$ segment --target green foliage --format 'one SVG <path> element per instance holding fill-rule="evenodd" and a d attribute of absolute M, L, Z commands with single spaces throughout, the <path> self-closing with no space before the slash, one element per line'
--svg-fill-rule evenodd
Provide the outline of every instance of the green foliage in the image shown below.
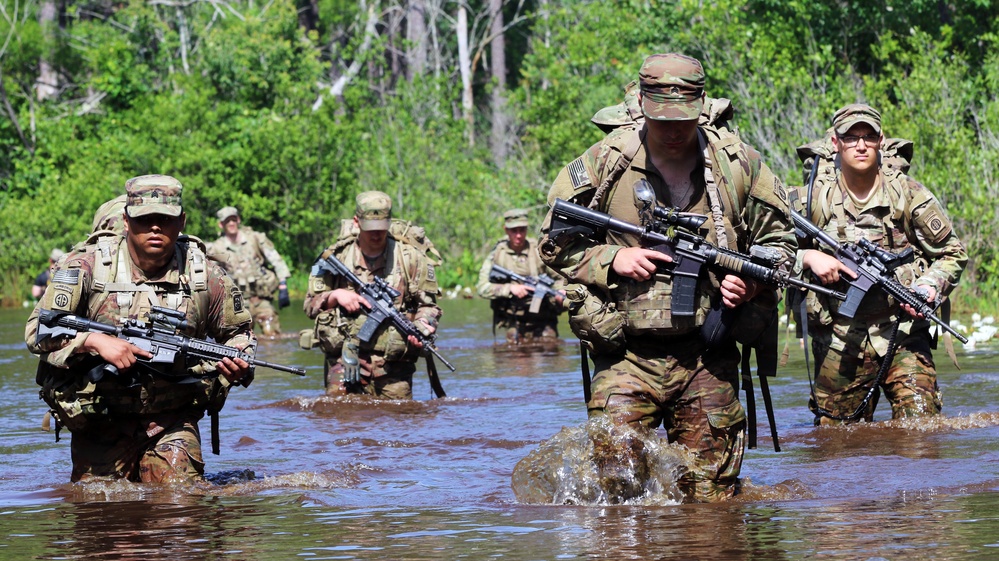
<path fill-rule="evenodd" d="M 600 108 L 617 103 L 647 54 L 675 50 L 699 57 L 706 68 L 708 95 L 732 98 L 741 135 L 787 183 L 800 183 L 801 167 L 793 149 L 823 134 L 834 111 L 843 104 L 866 100 L 883 111 L 886 133 L 915 141 L 916 157 L 912 173 L 945 203 L 973 258 L 961 296 L 999 302 L 999 215 L 988 211 L 999 197 L 999 18 L 989 0 L 943 3 L 932 0 L 736 0 L 663 2 L 640 0 L 526 2 L 519 5 L 527 17 L 508 30 L 509 100 L 516 135 L 510 160 L 498 168 L 488 148 L 488 60 L 480 60 L 476 76 L 476 145 L 469 145 L 454 54 L 453 12 L 435 19 L 441 70 L 408 80 L 398 75 L 397 56 L 406 45 L 387 36 L 395 4 L 381 4 L 379 32 L 365 52 L 363 4 L 346 0 L 318 0 L 315 30 L 302 29 L 298 12 L 314 6 L 301 0 L 254 4 L 189 3 L 180 6 L 131 0 L 117 4 L 67 5 L 62 28 L 40 26 L 33 10 L 0 22 L 0 37 L 11 37 L 0 57 L 0 74 L 13 114 L 0 106 L 0 271 L 5 271 L 0 291 L 8 304 L 22 301 L 52 246 L 67 249 L 86 235 L 96 206 L 119 193 L 128 176 L 166 172 L 183 180 L 189 232 L 211 241 L 218 235 L 214 211 L 229 204 L 241 208 L 245 223 L 268 234 L 300 278 L 353 210 L 355 194 L 376 188 L 393 196 L 397 216 L 423 225 L 446 259 L 440 269 L 441 284 L 473 286 L 481 259 L 503 233 L 499 216 L 510 207 L 530 207 L 535 225 L 544 217 L 547 188 L 559 169 L 603 136 L 588 120 Z M 30 99 L 42 57 L 60 69 L 66 86 L 59 99 L 41 102 Z M 326 92 L 353 61 L 362 68 L 338 98 Z M 469 11 L 484 10 L 485 2 L 471 2 Z"/>

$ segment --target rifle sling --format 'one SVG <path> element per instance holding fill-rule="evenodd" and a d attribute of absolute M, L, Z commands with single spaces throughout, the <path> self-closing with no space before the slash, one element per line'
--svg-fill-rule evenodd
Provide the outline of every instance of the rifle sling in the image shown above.
<path fill-rule="evenodd" d="M 440 380 L 435 362 L 432 355 L 426 356 L 427 372 L 430 385 L 437 399 L 438 398 L 442 398 L 447 396 L 443 388 Z"/>

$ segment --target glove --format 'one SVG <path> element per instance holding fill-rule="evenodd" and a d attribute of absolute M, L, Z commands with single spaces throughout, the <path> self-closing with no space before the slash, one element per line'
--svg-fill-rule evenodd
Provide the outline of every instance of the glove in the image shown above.
<path fill-rule="evenodd" d="M 341 362 L 344 368 L 343 379 L 344 384 L 348 386 L 359 384 L 361 379 L 361 372 L 358 355 L 358 346 L 356 342 L 352 341 L 344 345 L 341 358 Z"/>
<path fill-rule="evenodd" d="M 279 288 L 278 299 L 279 310 L 289 306 L 290 306 L 290 299 L 287 287 L 282 288 Z"/>

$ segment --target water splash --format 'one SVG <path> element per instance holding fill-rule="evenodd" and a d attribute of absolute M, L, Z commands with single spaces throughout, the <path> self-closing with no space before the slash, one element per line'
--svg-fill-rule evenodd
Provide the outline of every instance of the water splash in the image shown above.
<path fill-rule="evenodd" d="M 653 431 L 639 430 L 627 425 L 616 425 L 606 418 L 597 417 L 580 426 L 565 427 L 516 464 L 512 479 L 512 488 L 519 502 L 531 504 L 595 505 L 623 504 L 634 505 L 674 505 L 682 502 L 683 496 L 676 483 L 693 463 L 693 455 L 684 447 L 671 444 Z"/>

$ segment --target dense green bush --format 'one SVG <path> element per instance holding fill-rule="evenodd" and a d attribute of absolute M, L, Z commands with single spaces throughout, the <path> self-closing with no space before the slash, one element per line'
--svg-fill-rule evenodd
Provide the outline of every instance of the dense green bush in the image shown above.
<path fill-rule="evenodd" d="M 440 275 L 445 284 L 474 285 L 477 264 L 502 232 L 499 214 L 511 207 L 528 207 L 540 222 L 547 186 L 561 167 L 602 136 L 588 120 L 600 107 L 617 103 L 647 54 L 673 50 L 695 55 L 705 63 L 709 95 L 733 99 L 740 133 L 789 184 L 802 181 L 794 148 L 822 134 L 837 106 L 863 99 L 882 109 L 887 133 L 917 143 L 912 173 L 944 201 L 972 255 L 964 296 L 999 303 L 999 254 L 992 242 L 999 230 L 999 217 L 993 211 L 999 173 L 999 57 L 996 9 L 986 0 L 941 5 L 937 1 L 741 0 L 654 2 L 643 0 L 527 2 L 509 33 L 508 111 L 513 119 L 511 156 L 499 167 L 488 148 L 489 99 L 488 48 L 474 75 L 475 123 L 472 131 L 461 115 L 461 84 L 454 62 L 453 3 L 433 21 L 436 68 L 408 79 L 400 73 L 398 54 L 409 47 L 388 34 L 389 6 L 379 13 L 378 36 L 366 46 L 363 34 L 366 3 L 320 0 L 314 30 L 301 27 L 299 5 L 289 0 L 252 4 L 164 6 L 134 0 L 117 5 L 67 5 L 62 30 L 41 27 L 33 13 L 0 25 L 0 36 L 11 38 L 0 56 L 0 76 L 9 105 L 0 108 L 0 297 L 6 304 L 21 302 L 52 246 L 68 248 L 86 235 L 96 206 L 119 192 L 128 176 L 168 172 L 184 181 L 189 232 L 211 240 L 218 234 L 214 213 L 220 206 L 237 205 L 250 225 L 269 234 L 300 277 L 352 210 L 355 193 L 380 189 L 394 197 L 398 216 L 423 225 L 446 259 Z M 34 101 L 32 89 L 42 56 L 61 69 L 64 89 L 56 100 Z M 329 95 L 329 85 L 353 61 L 361 69 L 338 97 Z M 475 1 L 465 4 L 474 13 L 486 4 Z"/>

